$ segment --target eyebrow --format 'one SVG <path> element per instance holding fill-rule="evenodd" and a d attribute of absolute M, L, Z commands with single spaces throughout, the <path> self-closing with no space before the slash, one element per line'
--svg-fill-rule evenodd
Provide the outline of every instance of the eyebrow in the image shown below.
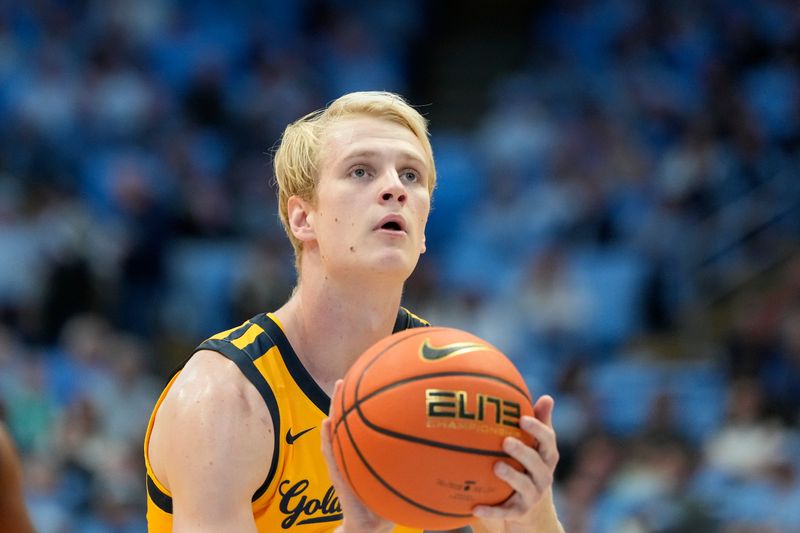
<path fill-rule="evenodd" d="M 362 159 L 360 158 L 369 159 L 379 157 L 383 154 L 382 153 L 374 150 L 363 150 L 349 154 L 342 158 L 341 162 L 346 162 L 355 159 Z M 400 157 L 420 164 L 427 168 L 427 165 L 424 160 L 411 151 L 401 150 L 399 152 Z"/>

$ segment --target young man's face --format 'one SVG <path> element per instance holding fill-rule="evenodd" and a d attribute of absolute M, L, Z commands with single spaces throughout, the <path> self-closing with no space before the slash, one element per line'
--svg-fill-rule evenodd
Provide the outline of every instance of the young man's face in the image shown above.
<path fill-rule="evenodd" d="M 326 133 L 320 156 L 320 178 L 317 188 L 316 205 L 311 208 L 308 217 L 309 226 L 313 228 L 314 240 L 303 245 L 308 253 L 315 245 L 326 270 L 343 274 L 383 274 L 404 279 L 410 275 L 425 247 L 424 231 L 430 208 L 430 194 L 428 188 L 430 172 L 422 145 L 410 130 L 390 121 L 367 116 L 352 116 L 331 126 Z"/>

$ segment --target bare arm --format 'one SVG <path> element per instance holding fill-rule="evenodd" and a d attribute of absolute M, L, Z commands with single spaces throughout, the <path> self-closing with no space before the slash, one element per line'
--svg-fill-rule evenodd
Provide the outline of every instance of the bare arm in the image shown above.
<path fill-rule="evenodd" d="M 2 425 L 0 427 L 0 531 L 12 531 L 20 533 L 33 533 L 34 530 L 29 518 L 25 507 L 22 486 L 22 477 L 20 463 L 12 441 Z"/>
<path fill-rule="evenodd" d="M 252 496 L 266 478 L 274 450 L 273 423 L 266 405 L 258 392 L 233 363 L 216 352 L 200 351 L 189 362 L 176 380 L 159 409 L 150 442 L 150 461 L 156 476 L 173 494 L 173 531 L 177 533 L 189 531 L 198 533 L 225 531 L 256 532 L 251 505 Z"/>

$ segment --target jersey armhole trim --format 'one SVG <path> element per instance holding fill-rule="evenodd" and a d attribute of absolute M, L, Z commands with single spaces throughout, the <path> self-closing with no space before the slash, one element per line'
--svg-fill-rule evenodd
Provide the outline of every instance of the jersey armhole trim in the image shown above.
<path fill-rule="evenodd" d="M 271 387 L 255 365 L 253 360 L 245 351 L 238 348 L 229 341 L 220 339 L 209 339 L 202 343 L 196 350 L 209 350 L 217 352 L 234 362 L 247 379 L 254 385 L 262 397 L 272 417 L 274 429 L 274 450 L 269 470 L 265 481 L 255 492 L 252 498 L 253 503 L 263 495 L 274 478 L 277 470 L 280 448 L 280 415 L 277 400 Z"/>
<path fill-rule="evenodd" d="M 146 489 L 149 497 L 156 506 L 163 511 L 169 514 L 173 514 L 173 505 L 172 498 L 164 493 L 157 485 L 148 472 L 146 476 Z"/>
<path fill-rule="evenodd" d="M 271 314 L 262 314 L 250 320 L 261 327 L 265 333 L 278 348 L 286 368 L 294 381 L 312 403 L 326 416 L 330 411 L 330 405 L 331 399 L 313 378 L 300 360 L 282 328 Z"/>

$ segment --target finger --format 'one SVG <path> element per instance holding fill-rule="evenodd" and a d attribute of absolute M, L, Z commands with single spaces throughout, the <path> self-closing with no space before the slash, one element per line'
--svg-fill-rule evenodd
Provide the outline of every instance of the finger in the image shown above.
<path fill-rule="evenodd" d="M 484 505 L 480 505 L 472 508 L 473 515 L 483 519 L 503 519 L 508 518 L 509 510 L 501 506 L 495 506 L 493 507 Z"/>
<path fill-rule="evenodd" d="M 559 459 L 559 454 L 556 441 L 556 434 L 552 427 L 544 422 L 536 418 L 527 416 L 523 416 L 520 421 L 520 427 L 533 437 L 537 443 L 535 448 L 546 464 L 554 468 Z"/>
<path fill-rule="evenodd" d="M 535 417 L 551 427 L 553 426 L 552 419 L 552 415 L 554 407 L 554 399 L 548 395 L 542 395 L 536 402 L 534 406 L 534 413 Z"/>
<path fill-rule="evenodd" d="M 326 418 L 321 425 L 321 449 L 327 465 L 330 478 L 334 486 L 342 486 L 343 483 L 346 483 L 338 468 L 338 465 L 335 459 L 332 445 L 331 424 L 330 419 Z"/>
<path fill-rule="evenodd" d="M 328 465 L 332 475 L 338 474 L 338 467 L 334 455 L 332 439 L 331 422 L 330 418 L 326 418 L 322 423 L 320 432 L 322 453 Z"/>
<path fill-rule="evenodd" d="M 530 475 L 526 472 L 520 472 L 504 461 L 498 461 L 493 468 L 495 475 L 508 484 L 527 501 L 533 499 L 535 496 L 536 487 Z"/>
<path fill-rule="evenodd" d="M 322 451 L 324 456 L 330 465 L 330 459 L 333 459 L 330 424 L 331 426 L 330 418 L 327 418 L 322 421 L 321 426 L 320 432 Z"/>
<path fill-rule="evenodd" d="M 538 466 L 536 460 L 538 459 L 540 464 L 542 460 L 538 455 L 537 451 L 520 440 L 514 437 L 506 437 L 502 443 L 503 450 L 512 458 L 518 461 L 526 471 L 530 471 Z"/>
<path fill-rule="evenodd" d="M 476 506 L 471 510 L 475 516 L 486 519 L 498 519 L 502 520 L 519 517 L 524 515 L 526 508 L 521 502 L 520 494 L 516 493 L 511 497 L 500 505 L 495 506 L 481 505 Z"/>
<path fill-rule="evenodd" d="M 521 493 L 526 501 L 537 500 L 539 495 L 532 491 L 544 492 L 552 485 L 553 477 L 553 469 L 537 451 L 512 437 L 507 437 L 503 444 L 504 450 L 512 457 L 521 463 L 526 472 L 522 473 L 515 471 L 514 472 L 525 478 L 527 483 L 522 482 L 513 474 L 509 472 L 509 479 L 499 473 L 500 477 L 509 483 L 517 492 Z M 516 478 L 516 482 L 512 483 L 511 478 Z"/>
<path fill-rule="evenodd" d="M 335 401 L 341 401 L 339 397 L 340 392 L 342 387 L 343 381 L 342 379 L 338 379 L 335 383 L 333 392 L 331 395 L 331 401 L 329 409 L 329 416 L 332 411 Z"/>

